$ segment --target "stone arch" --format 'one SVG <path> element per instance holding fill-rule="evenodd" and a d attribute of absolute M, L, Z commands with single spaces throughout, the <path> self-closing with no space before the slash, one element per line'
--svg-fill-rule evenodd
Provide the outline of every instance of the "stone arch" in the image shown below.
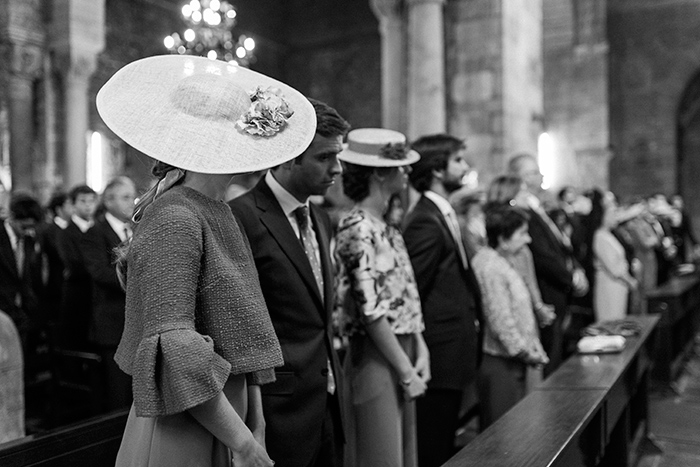
<path fill-rule="evenodd" d="M 679 102 L 677 114 L 677 164 L 676 191 L 684 198 L 686 210 L 692 218 L 696 238 L 700 233 L 700 179 L 700 70 L 698 70 L 687 84 Z"/>

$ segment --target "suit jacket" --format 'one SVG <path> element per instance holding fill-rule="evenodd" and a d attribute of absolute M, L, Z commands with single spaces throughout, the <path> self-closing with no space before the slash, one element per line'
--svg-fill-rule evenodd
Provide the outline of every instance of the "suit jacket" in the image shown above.
<path fill-rule="evenodd" d="M 574 263 L 573 252 L 560 241 L 544 219 L 535 210 L 529 209 L 530 218 L 528 229 L 532 240 L 529 246 L 533 256 L 535 269 L 543 301 L 554 306 L 557 314 L 562 316 L 570 300 L 573 284 L 572 267 Z"/>
<path fill-rule="evenodd" d="M 58 246 L 58 238 L 62 229 L 55 222 L 51 222 L 43 226 L 39 232 L 38 239 L 47 261 L 48 271 L 47 281 L 42 301 L 43 307 L 46 311 L 48 320 L 53 322 L 58 321 L 64 274 L 64 266 L 59 253 Z"/>
<path fill-rule="evenodd" d="M 331 224 L 327 214 L 316 206 L 310 205 L 310 216 L 318 240 L 325 290 L 322 299 L 309 262 L 301 244 L 273 193 L 263 178 L 253 189 L 229 203 L 234 214 L 241 224 L 250 242 L 266 303 L 283 352 L 284 366 L 275 369 L 276 382 L 262 386 L 263 408 L 266 421 L 266 444 L 271 457 L 280 465 L 308 465 L 321 442 L 321 432 L 328 401 L 337 405 L 342 394 L 340 378 L 341 372 L 337 355 L 333 348 L 330 316 L 333 302 L 333 272 L 330 253 Z M 327 391 L 327 363 L 330 359 L 337 384 L 336 397 L 329 399 Z"/>
<path fill-rule="evenodd" d="M 25 256 L 24 261 L 24 272 L 21 278 L 18 271 L 16 257 L 9 237 L 4 226 L 4 219 L 0 219 L 0 309 L 12 318 L 19 332 L 23 333 L 35 327 L 42 322 L 41 309 L 39 300 L 43 291 L 42 278 L 42 260 L 41 251 L 37 243 L 27 238 L 24 243 Z M 16 300 L 18 293 L 21 297 L 21 306 L 17 306 Z"/>
<path fill-rule="evenodd" d="M 119 343 L 124 328 L 125 304 L 125 293 L 119 283 L 115 267 L 113 251 L 122 241 L 105 218 L 101 216 L 81 239 L 81 243 L 85 261 L 85 266 L 92 280 L 92 296 L 91 317 L 89 325 L 89 337 L 90 341 L 104 347 L 116 347 Z"/>
<path fill-rule="evenodd" d="M 471 268 L 466 271 L 460 259 L 458 247 L 439 208 L 423 195 L 404 222 L 404 237 L 417 281 L 425 324 L 424 338 L 430 351 L 432 377 L 428 388 L 463 390 L 467 384 L 475 380 L 476 372 L 482 349 L 480 336 L 476 324 L 481 316 L 481 304 L 479 288 Z"/>
<path fill-rule="evenodd" d="M 91 280 L 86 268 L 81 242 L 84 234 L 72 220 L 66 228 L 59 233 L 58 241 L 59 253 L 64 265 L 64 280 L 61 299 L 60 326 L 60 338 L 62 346 L 74 349 L 83 350 L 87 347 L 88 330 L 90 317 L 90 310 L 92 298 L 91 293 Z"/>

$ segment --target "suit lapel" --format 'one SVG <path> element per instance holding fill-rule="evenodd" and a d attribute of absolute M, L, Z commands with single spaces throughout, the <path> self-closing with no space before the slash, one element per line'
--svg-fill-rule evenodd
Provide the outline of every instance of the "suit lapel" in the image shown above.
<path fill-rule="evenodd" d="M 317 207 L 311 203 L 310 208 L 311 217 L 319 246 L 321 265 L 324 284 L 324 308 L 328 311 L 334 291 L 334 277 L 331 257 L 331 253 L 329 247 L 330 243 L 329 234 L 322 226 L 322 222 L 320 221 Z"/>
<path fill-rule="evenodd" d="M 274 195 L 263 179 L 255 188 L 256 205 L 262 212 L 260 218 L 272 236 L 297 270 L 299 274 L 322 308 L 325 309 L 313 272 L 299 239 L 296 235 Z"/>
<path fill-rule="evenodd" d="M 121 239 L 116 231 L 115 232 L 110 223 L 105 219 L 104 219 L 99 222 L 100 227 L 106 236 L 109 243 L 110 248 L 113 248 L 117 246 L 121 243 Z"/>
<path fill-rule="evenodd" d="M 17 263 L 11 243 L 2 220 L 0 220 L 0 257 L 2 258 L 1 263 L 6 266 L 14 277 L 18 277 Z"/>

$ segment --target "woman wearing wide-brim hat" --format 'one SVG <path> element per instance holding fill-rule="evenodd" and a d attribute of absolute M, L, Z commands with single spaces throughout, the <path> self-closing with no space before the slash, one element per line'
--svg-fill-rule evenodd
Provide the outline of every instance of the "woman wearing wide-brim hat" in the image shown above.
<path fill-rule="evenodd" d="M 126 289 L 125 329 L 115 358 L 120 368 L 133 377 L 134 400 L 117 459 L 117 466 L 273 466 L 264 448 L 264 432 L 259 385 L 274 380 L 274 368 L 284 361 L 262 296 L 250 249 L 228 206 L 222 200 L 232 174 L 261 170 L 287 161 L 302 153 L 313 139 L 316 123 L 313 107 L 304 96 L 287 85 L 253 71 L 204 58 L 187 56 L 160 56 L 138 60 L 119 70 L 97 94 L 97 108 L 106 125 L 127 143 L 156 160 L 153 172 L 160 180 L 143 196 L 135 208 L 133 240 L 118 251 Z"/>
<path fill-rule="evenodd" d="M 343 184 L 344 193 L 356 203 L 351 211 L 340 220 L 336 240 L 335 257 L 339 266 L 337 290 L 337 315 L 342 334 L 349 337 L 344 369 L 346 377 L 346 397 L 348 420 L 346 455 L 346 467 L 363 466 L 385 466 L 410 467 L 417 466 L 415 412 L 414 399 L 423 394 L 430 376 L 428 349 L 422 337 L 424 326 L 419 295 L 412 267 L 402 236 L 396 227 L 388 225 L 383 218 L 391 197 L 406 187 L 410 165 L 421 157 L 406 147 L 404 134 L 394 131 L 375 127 L 350 131 L 347 146 L 339 155 L 344 167 Z"/>

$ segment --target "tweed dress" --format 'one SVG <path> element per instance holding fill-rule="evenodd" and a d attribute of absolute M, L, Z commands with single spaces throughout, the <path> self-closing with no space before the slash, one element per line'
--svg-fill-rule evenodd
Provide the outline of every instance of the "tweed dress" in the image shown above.
<path fill-rule="evenodd" d="M 263 299 L 249 246 L 228 206 L 187 187 L 176 186 L 165 193 L 146 209 L 143 220 L 137 225 L 127 260 L 126 319 L 124 332 L 115 359 L 121 368 L 133 377 L 134 402 L 117 461 L 118 466 L 200 465 L 205 466 L 230 465 L 230 451 L 184 411 L 213 398 L 223 391 L 245 421 L 245 381 L 237 378 L 235 388 L 229 375 L 246 375 L 249 383 L 263 384 L 274 380 L 273 367 L 283 365 L 282 354 Z"/>

